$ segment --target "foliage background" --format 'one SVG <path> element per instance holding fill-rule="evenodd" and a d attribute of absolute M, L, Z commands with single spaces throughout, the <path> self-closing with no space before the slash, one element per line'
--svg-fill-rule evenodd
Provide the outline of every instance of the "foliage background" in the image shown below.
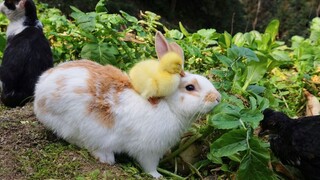
<path fill-rule="evenodd" d="M 309 32 L 310 22 L 314 17 L 319 16 L 320 12 L 320 0 L 270 0 L 266 1 L 260 0 L 203 0 L 199 1 L 189 0 L 169 0 L 159 1 L 137 0 L 124 0 L 120 1 L 114 0 L 108 0 L 106 4 L 110 13 L 116 13 L 122 10 L 138 18 L 140 10 L 144 11 L 148 10 L 154 12 L 162 17 L 160 21 L 167 26 L 171 28 L 178 28 L 178 22 L 182 22 L 189 31 L 193 32 L 203 28 L 214 28 L 219 32 L 227 31 L 232 34 L 239 32 L 247 32 L 253 30 L 263 31 L 269 22 L 273 19 L 279 19 L 282 24 L 279 30 L 279 38 L 288 42 L 293 35 L 307 36 Z M 56 7 L 62 10 L 63 14 L 68 16 L 71 12 L 70 5 L 75 6 L 85 12 L 94 10 L 95 5 L 99 0 L 94 0 L 89 2 L 85 0 L 69 0 L 67 4 L 64 0 L 42 0 L 41 2 L 47 3 L 52 7 Z"/>

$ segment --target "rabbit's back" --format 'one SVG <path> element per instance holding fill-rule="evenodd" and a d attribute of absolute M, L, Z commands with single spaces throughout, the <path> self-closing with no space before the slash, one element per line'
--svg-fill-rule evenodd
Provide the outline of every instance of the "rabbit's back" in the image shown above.
<path fill-rule="evenodd" d="M 118 69 L 111 66 L 102 66 L 93 62 L 85 60 L 79 60 L 62 64 L 45 72 L 40 78 L 36 86 L 34 108 L 37 118 L 48 127 L 56 132 L 60 136 L 71 142 L 83 147 L 96 146 L 102 142 L 94 142 L 95 140 L 99 141 L 99 137 L 103 134 L 101 131 L 107 132 L 107 130 L 113 128 L 115 121 L 112 116 L 111 109 L 112 102 L 105 96 L 116 98 L 116 94 L 126 88 L 131 86 L 128 77 Z"/>

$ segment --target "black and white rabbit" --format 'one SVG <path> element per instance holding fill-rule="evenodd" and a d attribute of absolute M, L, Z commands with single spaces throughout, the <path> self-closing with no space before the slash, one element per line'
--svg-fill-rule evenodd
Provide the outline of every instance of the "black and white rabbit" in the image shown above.
<path fill-rule="evenodd" d="M 1 100 L 4 105 L 10 107 L 22 106 L 26 103 L 33 99 L 35 85 L 40 75 L 46 70 L 53 67 L 53 59 L 50 45 L 43 33 L 41 22 L 37 18 L 36 6 L 32 0 L 6 0 L 0 4 L 0 10 L 10 21 L 6 31 L 7 39 L 7 44 L 3 56 L 2 63 L 0 69 L 0 80 L 2 85 Z"/>
<path fill-rule="evenodd" d="M 40 78 L 35 91 L 34 111 L 38 120 L 61 137 L 69 142 L 88 149 L 96 158 L 105 163 L 111 164 L 115 163 L 114 153 L 126 153 L 135 158 L 146 172 L 157 178 L 161 176 L 156 170 L 160 159 L 168 149 L 178 142 L 182 133 L 186 131 L 199 114 L 205 114 L 220 102 L 221 95 L 207 78 L 199 75 L 187 73 L 181 80 L 178 87 L 173 94 L 163 98 L 155 105 L 141 96 L 134 90 L 127 74 L 110 65 L 103 66 L 89 60 L 79 60 L 61 64 L 45 72 Z M 165 41 L 161 33 L 156 33 L 156 51 L 170 51 L 172 44 Z"/>

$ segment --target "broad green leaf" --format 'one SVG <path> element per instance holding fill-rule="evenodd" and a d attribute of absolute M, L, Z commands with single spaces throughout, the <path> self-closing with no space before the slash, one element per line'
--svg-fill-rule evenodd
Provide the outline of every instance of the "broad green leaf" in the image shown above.
<path fill-rule="evenodd" d="M 252 38 L 256 41 L 262 41 L 262 37 L 261 33 L 255 30 L 251 31 L 250 30 L 249 34 L 254 37 Z"/>
<path fill-rule="evenodd" d="M 246 58 L 246 59 L 248 62 L 253 61 L 259 61 L 259 60 L 257 56 L 254 52 L 255 51 L 253 51 L 248 48 L 243 47 L 239 47 L 235 45 L 232 45 L 231 48 L 228 49 L 227 52 L 229 58 L 236 59 L 239 57 L 241 57 Z"/>
<path fill-rule="evenodd" d="M 261 111 L 267 108 L 268 106 L 269 108 L 269 100 L 267 98 L 259 96 L 259 95 L 255 93 L 251 93 L 257 100 L 257 108 Z"/>
<path fill-rule="evenodd" d="M 209 118 L 209 125 L 210 125 L 218 129 L 231 129 L 239 127 L 241 124 L 239 117 L 236 116 L 232 114 L 222 113 L 218 113 L 216 114 L 215 114 Z"/>
<path fill-rule="evenodd" d="M 230 77 L 234 75 L 233 71 L 218 70 L 216 69 L 214 70 L 212 70 L 212 74 L 213 74 L 221 78 L 223 78 Z"/>
<path fill-rule="evenodd" d="M 258 46 L 258 50 L 263 51 L 261 52 L 267 51 L 268 51 L 268 50 L 270 47 L 271 38 L 271 34 L 267 33 L 266 33 L 262 35 L 262 39 L 259 45 Z"/>
<path fill-rule="evenodd" d="M 74 12 L 70 15 L 76 20 L 76 22 L 82 30 L 86 31 L 91 32 L 95 30 L 96 22 L 96 18 L 97 14 L 95 12 L 85 13 L 87 14 L 80 12 Z"/>
<path fill-rule="evenodd" d="M 257 94 L 261 94 L 261 93 L 265 92 L 266 88 L 262 86 L 256 85 L 249 85 L 247 89 L 247 90 Z"/>
<path fill-rule="evenodd" d="M 237 174 L 237 179 L 240 180 L 275 180 L 276 178 L 268 166 L 268 161 L 270 160 L 270 156 L 268 151 L 257 138 L 252 138 L 249 140 L 250 148 L 247 153 L 242 160 L 239 167 Z"/>
<path fill-rule="evenodd" d="M 259 109 L 242 109 L 240 112 L 240 117 L 242 121 L 250 124 L 252 128 L 257 128 L 259 124 L 259 122 L 263 119 L 263 115 L 260 111 Z"/>
<path fill-rule="evenodd" d="M 313 19 L 311 23 L 311 27 L 310 28 L 311 32 L 310 36 L 310 40 L 314 42 L 319 42 L 320 36 L 320 18 L 318 17 L 317 17 Z"/>
<path fill-rule="evenodd" d="M 284 51 L 279 50 L 275 50 L 270 53 L 270 54 L 274 60 L 281 61 L 291 61 L 291 58 L 290 58 L 288 53 Z"/>
<path fill-rule="evenodd" d="M 245 39 L 243 33 L 238 32 L 240 33 L 235 34 L 232 40 L 233 40 L 233 42 L 236 46 L 241 47 L 245 44 Z"/>
<path fill-rule="evenodd" d="M 270 35 L 271 42 L 274 42 L 278 33 L 279 29 L 280 22 L 278 21 L 280 20 L 274 19 L 276 20 L 272 20 L 268 25 L 265 31 L 265 33 L 271 34 Z"/>
<path fill-rule="evenodd" d="M 245 108 L 242 100 L 237 97 L 232 95 L 228 95 L 228 97 L 225 97 L 223 96 L 224 99 L 226 99 L 226 101 L 230 104 L 234 105 L 233 108 L 234 109 L 238 111 L 239 111 L 244 108 Z"/>
<path fill-rule="evenodd" d="M 215 53 L 215 55 L 220 62 L 227 67 L 231 66 L 231 65 L 233 62 L 233 60 L 229 58 L 228 57 L 221 54 Z"/>
<path fill-rule="evenodd" d="M 183 37 L 183 32 L 182 34 L 179 30 L 173 29 L 175 30 L 171 30 L 167 32 L 168 36 L 174 39 L 181 40 Z"/>
<path fill-rule="evenodd" d="M 225 31 L 224 33 L 219 35 L 218 42 L 218 44 L 222 47 L 220 48 L 227 49 L 231 47 L 232 40 L 232 37 L 229 33 Z"/>
<path fill-rule="evenodd" d="M 216 32 L 216 30 L 214 29 L 200 29 L 202 30 L 198 30 L 197 33 L 198 34 L 203 37 L 207 39 L 211 39 Z"/>
<path fill-rule="evenodd" d="M 247 131 L 243 129 L 234 129 L 224 134 L 210 145 L 210 152 L 213 156 L 220 157 L 224 157 L 234 155 L 234 154 L 248 149 L 247 138 Z"/>
<path fill-rule="evenodd" d="M 254 97 L 250 96 L 249 97 L 250 105 L 252 110 L 256 109 L 257 105 L 257 101 Z"/>
<path fill-rule="evenodd" d="M 107 12 L 107 9 L 105 4 L 106 2 L 106 0 L 98 0 L 100 1 L 96 4 L 95 11 L 98 13 L 103 12 Z"/>
<path fill-rule="evenodd" d="M 225 31 L 223 35 L 224 35 L 225 43 L 226 47 L 230 47 L 231 45 L 232 40 L 232 36 L 227 32 Z"/>
<path fill-rule="evenodd" d="M 267 70 L 267 62 L 257 62 L 251 61 L 253 62 L 250 62 L 245 71 L 244 76 L 245 74 L 245 79 L 244 84 L 242 88 L 243 91 L 245 91 L 248 87 L 251 84 L 256 83 L 262 79 L 265 74 Z"/>
<path fill-rule="evenodd" d="M 128 21 L 134 23 L 138 23 L 138 19 L 135 17 L 130 15 L 123 11 L 120 11 L 121 15 Z"/>
<path fill-rule="evenodd" d="M 93 60 L 102 64 L 109 64 L 116 65 L 116 60 L 115 55 L 118 54 L 118 50 L 115 48 L 106 43 L 99 43 L 101 44 L 95 43 L 88 43 L 90 44 L 86 44 L 82 49 L 81 54 L 81 58 L 83 58 Z"/>

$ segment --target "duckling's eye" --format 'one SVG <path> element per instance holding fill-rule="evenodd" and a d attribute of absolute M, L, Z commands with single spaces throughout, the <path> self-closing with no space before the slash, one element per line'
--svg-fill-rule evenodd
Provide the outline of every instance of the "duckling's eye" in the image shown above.
<path fill-rule="evenodd" d="M 194 91 L 195 89 L 194 85 L 188 85 L 184 88 L 188 91 Z"/>

